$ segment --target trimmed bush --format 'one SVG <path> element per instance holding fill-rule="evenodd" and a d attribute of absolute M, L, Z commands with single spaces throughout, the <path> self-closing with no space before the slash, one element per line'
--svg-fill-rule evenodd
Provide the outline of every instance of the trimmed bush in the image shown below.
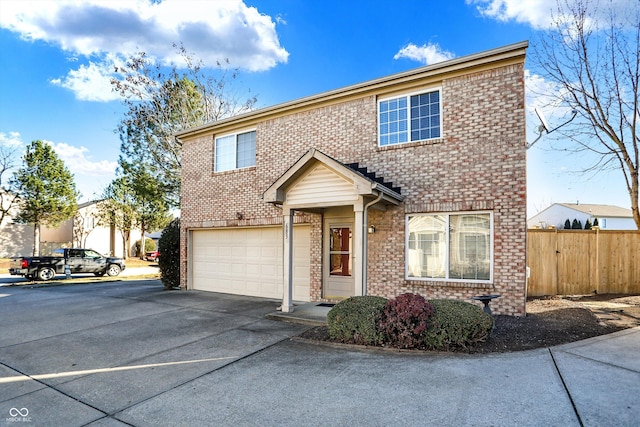
<path fill-rule="evenodd" d="M 454 300 L 430 300 L 436 310 L 433 318 L 433 327 L 427 330 L 424 343 L 426 348 L 440 350 L 453 350 L 457 348 L 466 348 L 476 343 L 485 341 L 489 337 L 494 325 L 494 321 L 491 315 L 487 314 L 478 306 L 464 301 Z"/>
<path fill-rule="evenodd" d="M 335 305 L 329 312 L 327 316 L 328 331 L 331 338 L 347 343 L 370 345 L 376 345 L 382 343 L 382 335 L 377 328 L 377 324 L 383 311 L 387 301 L 384 297 L 370 296 L 355 296 L 344 300 Z"/>
<path fill-rule="evenodd" d="M 428 329 L 431 325 L 431 321 L 435 310 L 433 305 L 420 295 L 410 293 L 406 293 L 387 301 L 380 319 L 378 323 L 378 328 L 383 334 L 385 343 L 400 348 L 416 348 L 422 346 Z"/>
<path fill-rule="evenodd" d="M 158 260 L 158 264 L 161 275 L 161 280 L 165 289 L 170 289 L 180 286 L 180 221 L 177 217 L 164 229 L 158 243 L 158 249 L 160 256 Z"/>

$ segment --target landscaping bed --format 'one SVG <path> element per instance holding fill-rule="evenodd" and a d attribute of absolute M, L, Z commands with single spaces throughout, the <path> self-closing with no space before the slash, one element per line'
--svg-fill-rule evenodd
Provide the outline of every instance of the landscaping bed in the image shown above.
<path fill-rule="evenodd" d="M 640 326 L 640 296 L 612 295 L 592 295 L 588 296 L 530 298 L 527 302 L 527 317 L 495 316 L 495 327 L 487 341 L 464 349 L 458 349 L 457 352 L 478 353 L 487 353 L 520 351 L 562 344 L 607 334 L 631 327 Z M 300 335 L 301 338 L 319 341 L 332 342 L 326 326 L 321 326 L 309 330 Z"/>

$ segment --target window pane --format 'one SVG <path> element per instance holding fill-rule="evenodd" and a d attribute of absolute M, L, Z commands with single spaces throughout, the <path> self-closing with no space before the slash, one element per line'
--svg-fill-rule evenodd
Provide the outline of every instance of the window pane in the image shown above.
<path fill-rule="evenodd" d="M 237 150 L 237 168 L 241 168 L 253 166 L 255 165 L 255 160 L 256 156 L 255 152 L 256 148 L 256 132 L 254 131 L 238 135 Z"/>
<path fill-rule="evenodd" d="M 380 101 L 379 127 L 380 131 L 380 139 L 379 144 L 382 145 L 396 144 L 407 140 L 408 122 L 407 101 L 407 97 L 403 97 L 382 101 Z"/>
<path fill-rule="evenodd" d="M 408 229 L 409 235 L 408 250 L 408 277 L 434 278 L 446 278 L 446 217 L 441 215 L 421 215 L 419 216 L 410 216 L 408 220 Z"/>
<path fill-rule="evenodd" d="M 490 247 L 491 243 L 490 214 L 463 214 L 463 215 L 450 215 L 450 278 L 459 279 L 490 280 Z"/>
<path fill-rule="evenodd" d="M 216 139 L 215 150 L 215 171 L 217 172 L 230 170 L 235 168 L 235 135 L 231 135 Z"/>
<path fill-rule="evenodd" d="M 411 136 L 412 140 L 428 139 L 440 136 L 440 121 L 439 116 L 440 112 L 439 91 L 411 96 Z"/>
<path fill-rule="evenodd" d="M 333 228 L 330 229 L 330 275 L 335 276 L 352 276 L 351 263 L 352 235 L 350 227 L 341 227 Z"/>

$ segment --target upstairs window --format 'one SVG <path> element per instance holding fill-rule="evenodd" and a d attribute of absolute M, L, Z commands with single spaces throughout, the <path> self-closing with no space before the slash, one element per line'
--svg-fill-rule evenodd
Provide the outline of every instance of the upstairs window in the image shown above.
<path fill-rule="evenodd" d="M 256 156 L 256 131 L 234 134 L 216 138 L 215 143 L 215 155 L 214 168 L 215 172 L 219 172 L 250 167 L 255 166 Z"/>
<path fill-rule="evenodd" d="M 432 139 L 441 137 L 441 114 L 440 89 L 434 91 L 380 100 L 378 104 L 379 116 L 379 146 L 385 146 Z"/>

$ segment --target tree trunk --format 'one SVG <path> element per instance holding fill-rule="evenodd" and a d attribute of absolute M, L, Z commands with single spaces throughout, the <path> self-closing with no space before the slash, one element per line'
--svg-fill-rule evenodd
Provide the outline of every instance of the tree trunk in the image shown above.
<path fill-rule="evenodd" d="M 40 252 L 40 224 L 38 223 L 34 223 L 34 235 L 33 252 L 33 256 L 35 257 L 39 256 Z"/>
<path fill-rule="evenodd" d="M 140 259 L 144 259 L 144 258 L 146 247 L 145 242 L 146 244 L 145 233 L 145 226 L 144 221 L 141 225 L 141 237 L 140 252 L 139 257 Z"/>

